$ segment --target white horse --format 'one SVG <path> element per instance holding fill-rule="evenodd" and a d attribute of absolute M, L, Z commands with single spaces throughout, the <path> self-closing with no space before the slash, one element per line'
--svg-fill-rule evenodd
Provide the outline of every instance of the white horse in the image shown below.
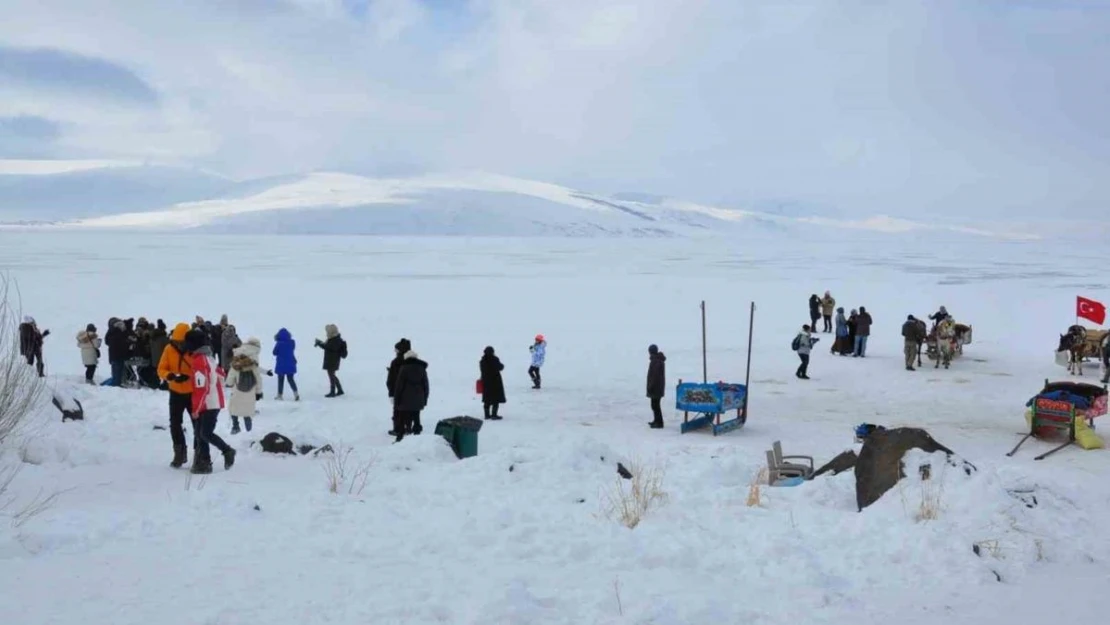
<path fill-rule="evenodd" d="M 935 368 L 939 368 L 943 364 L 944 368 L 948 369 L 957 348 L 956 339 L 955 322 L 950 318 L 939 323 L 936 330 L 936 343 L 938 356 L 936 360 Z"/>

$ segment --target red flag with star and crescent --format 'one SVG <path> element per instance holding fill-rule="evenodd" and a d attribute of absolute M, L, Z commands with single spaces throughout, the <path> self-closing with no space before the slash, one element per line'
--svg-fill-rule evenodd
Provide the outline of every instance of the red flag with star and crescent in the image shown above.
<path fill-rule="evenodd" d="M 1096 324 L 1102 325 L 1105 321 L 1107 311 L 1106 306 L 1099 302 L 1079 296 L 1077 298 L 1077 317 L 1086 319 Z"/>

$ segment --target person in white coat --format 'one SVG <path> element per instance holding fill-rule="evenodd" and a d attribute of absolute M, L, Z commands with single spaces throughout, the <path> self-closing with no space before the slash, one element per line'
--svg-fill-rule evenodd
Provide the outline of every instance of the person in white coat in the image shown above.
<path fill-rule="evenodd" d="M 232 389 L 228 406 L 232 421 L 231 435 L 240 432 L 240 417 L 242 417 L 245 428 L 249 433 L 252 429 L 252 420 L 256 413 L 256 403 L 263 395 L 262 376 L 263 372 L 259 364 L 261 349 L 260 339 L 251 336 L 244 344 L 232 350 L 232 356 L 226 383 Z M 274 372 L 267 370 L 264 374 L 272 376 Z"/>
<path fill-rule="evenodd" d="M 85 375 L 86 383 L 90 384 L 94 384 L 93 377 L 98 364 L 102 342 L 97 333 L 97 330 L 94 324 L 88 324 L 85 331 L 80 332 L 76 335 L 77 345 L 80 350 L 83 364 L 86 370 Z"/>

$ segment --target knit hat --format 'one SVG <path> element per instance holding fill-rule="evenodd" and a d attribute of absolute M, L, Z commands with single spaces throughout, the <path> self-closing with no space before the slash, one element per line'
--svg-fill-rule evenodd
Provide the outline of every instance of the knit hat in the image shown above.
<path fill-rule="evenodd" d="M 335 324 L 329 324 L 325 326 L 325 331 L 328 338 L 332 338 L 339 335 L 339 330 Z"/>
<path fill-rule="evenodd" d="M 658 353 L 659 350 L 657 346 L 658 345 L 653 344 L 649 345 L 648 350 L 649 354 L 654 355 Z"/>
<path fill-rule="evenodd" d="M 495 354 L 495 349 L 491 346 L 486 346 L 484 349 L 483 353 L 488 356 L 491 356 Z"/>
<path fill-rule="evenodd" d="M 185 350 L 189 352 L 195 352 L 206 344 L 207 334 L 198 329 L 193 329 L 186 333 L 184 343 Z"/>
<path fill-rule="evenodd" d="M 545 338 L 543 334 L 537 334 L 535 338 L 536 342 L 544 342 Z"/>
<path fill-rule="evenodd" d="M 91 323 L 86 326 L 86 332 L 96 332 L 96 328 L 94 324 Z"/>
<path fill-rule="evenodd" d="M 35 322 L 33 318 L 29 315 L 25 315 L 23 319 L 23 323 L 30 324 L 34 324 Z"/>
<path fill-rule="evenodd" d="M 395 345 L 395 351 L 400 354 L 404 355 L 403 354 L 411 350 L 411 342 L 406 338 L 401 338 Z"/>

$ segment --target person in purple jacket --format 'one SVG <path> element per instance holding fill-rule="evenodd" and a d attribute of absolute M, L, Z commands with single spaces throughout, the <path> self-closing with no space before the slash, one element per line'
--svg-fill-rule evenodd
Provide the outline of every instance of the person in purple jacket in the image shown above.
<path fill-rule="evenodd" d="M 294 394 L 294 400 L 299 402 L 299 395 L 294 376 L 297 372 L 297 361 L 295 355 L 296 342 L 286 328 L 281 328 L 274 337 L 275 345 L 272 352 L 276 359 L 274 370 L 278 377 L 278 390 L 276 400 L 283 400 L 284 381 L 288 378 L 289 385 Z"/>

